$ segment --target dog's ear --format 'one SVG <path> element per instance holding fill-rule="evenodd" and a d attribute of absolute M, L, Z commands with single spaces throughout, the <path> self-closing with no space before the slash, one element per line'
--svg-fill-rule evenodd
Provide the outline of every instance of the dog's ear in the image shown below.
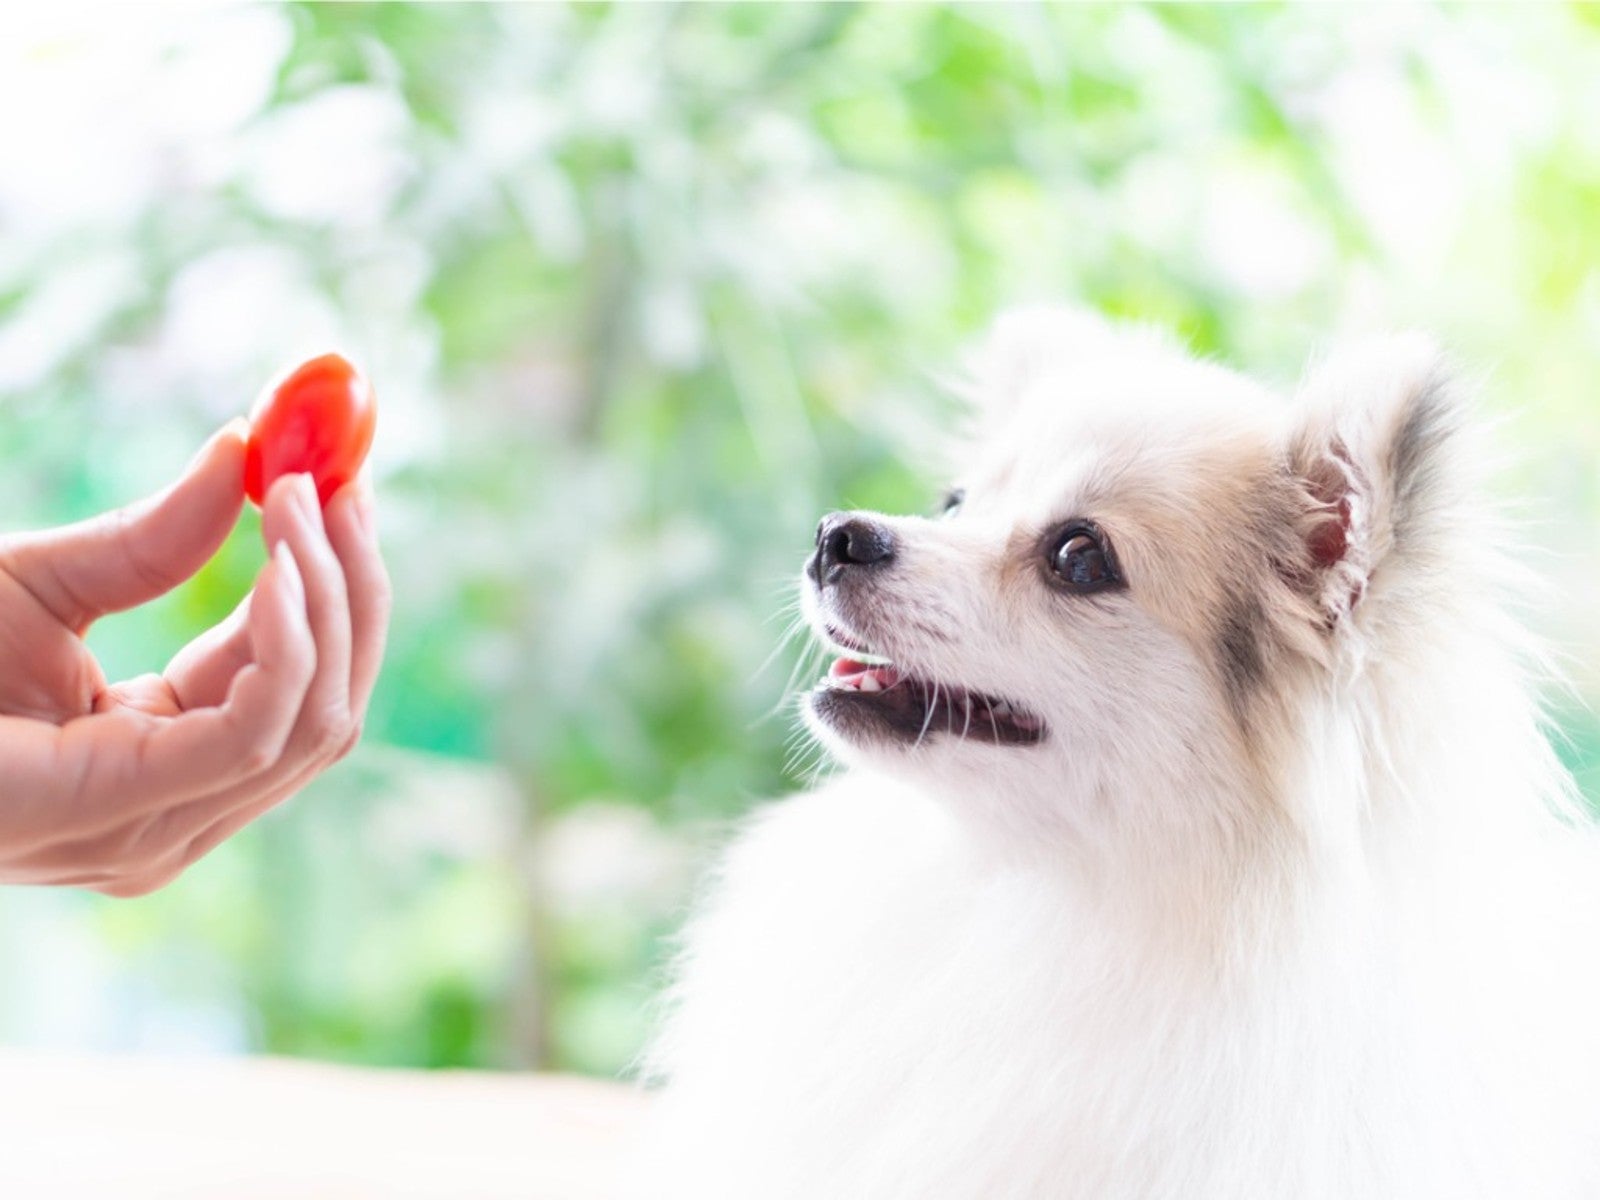
<path fill-rule="evenodd" d="M 1061 306 L 1039 305 L 1011 309 L 998 316 L 967 357 L 957 389 L 970 401 L 981 421 L 991 424 L 1011 415 L 1031 389 L 1049 376 L 1059 375 L 1071 363 L 1093 356 L 1096 347 L 1109 346 L 1113 337 L 1111 324 L 1094 311 Z"/>
<path fill-rule="evenodd" d="M 1400 575 L 1403 562 L 1423 570 L 1440 553 L 1452 510 L 1461 494 L 1461 435 L 1466 424 L 1467 404 L 1435 343 L 1421 335 L 1400 335 L 1351 345 L 1310 368 L 1300 390 L 1297 424 L 1290 437 L 1288 459 L 1302 500 L 1301 527 L 1305 556 L 1297 575 L 1334 626 L 1387 578 Z"/>

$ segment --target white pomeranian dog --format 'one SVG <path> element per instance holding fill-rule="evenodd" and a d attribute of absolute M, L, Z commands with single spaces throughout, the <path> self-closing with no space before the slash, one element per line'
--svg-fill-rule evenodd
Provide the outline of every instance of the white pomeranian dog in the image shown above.
<path fill-rule="evenodd" d="M 1046 309 L 1003 318 L 977 360 L 975 430 L 944 513 L 934 518 L 839 512 L 823 521 L 801 585 L 810 622 L 841 655 L 805 702 L 809 725 L 846 770 L 821 788 L 762 808 L 731 845 L 686 936 L 680 976 L 650 1067 L 663 1079 L 647 1191 L 710 1200 L 1083 1197 L 1241 1200 L 1600 1197 L 1600 852 L 1546 737 L 1533 687 L 1538 651 L 1510 614 L 1529 565 L 1510 547 L 1484 487 L 1484 432 L 1427 341 L 1409 336 L 1360 345 L 1316 365 L 1291 401 L 1150 334 Z"/>

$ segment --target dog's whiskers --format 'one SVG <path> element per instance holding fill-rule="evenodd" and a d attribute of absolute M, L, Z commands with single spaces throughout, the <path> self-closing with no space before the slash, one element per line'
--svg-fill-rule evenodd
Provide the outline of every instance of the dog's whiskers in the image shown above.
<path fill-rule="evenodd" d="M 915 745 L 920 747 L 929 730 L 933 716 L 938 704 L 938 684 L 935 680 L 931 685 L 931 692 L 926 704 L 924 719 L 916 740 Z"/>

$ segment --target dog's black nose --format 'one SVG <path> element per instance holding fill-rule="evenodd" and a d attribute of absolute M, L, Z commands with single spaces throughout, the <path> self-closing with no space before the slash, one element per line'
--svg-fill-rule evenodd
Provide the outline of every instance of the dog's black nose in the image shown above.
<path fill-rule="evenodd" d="M 832 584 L 846 566 L 869 566 L 884 563 L 893 557 L 895 547 L 893 535 L 887 527 L 862 515 L 849 513 L 834 513 L 819 523 L 816 538 L 816 550 L 807 563 L 807 572 L 818 585 Z"/>

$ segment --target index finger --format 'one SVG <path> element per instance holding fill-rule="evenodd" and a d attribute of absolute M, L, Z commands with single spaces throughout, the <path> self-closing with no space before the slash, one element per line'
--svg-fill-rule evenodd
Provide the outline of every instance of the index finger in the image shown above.
<path fill-rule="evenodd" d="M 249 621 L 250 599 L 248 594 L 224 622 L 200 635 L 179 651 L 164 670 L 163 675 L 181 709 L 186 710 L 222 705 L 237 674 L 254 660 Z"/>

